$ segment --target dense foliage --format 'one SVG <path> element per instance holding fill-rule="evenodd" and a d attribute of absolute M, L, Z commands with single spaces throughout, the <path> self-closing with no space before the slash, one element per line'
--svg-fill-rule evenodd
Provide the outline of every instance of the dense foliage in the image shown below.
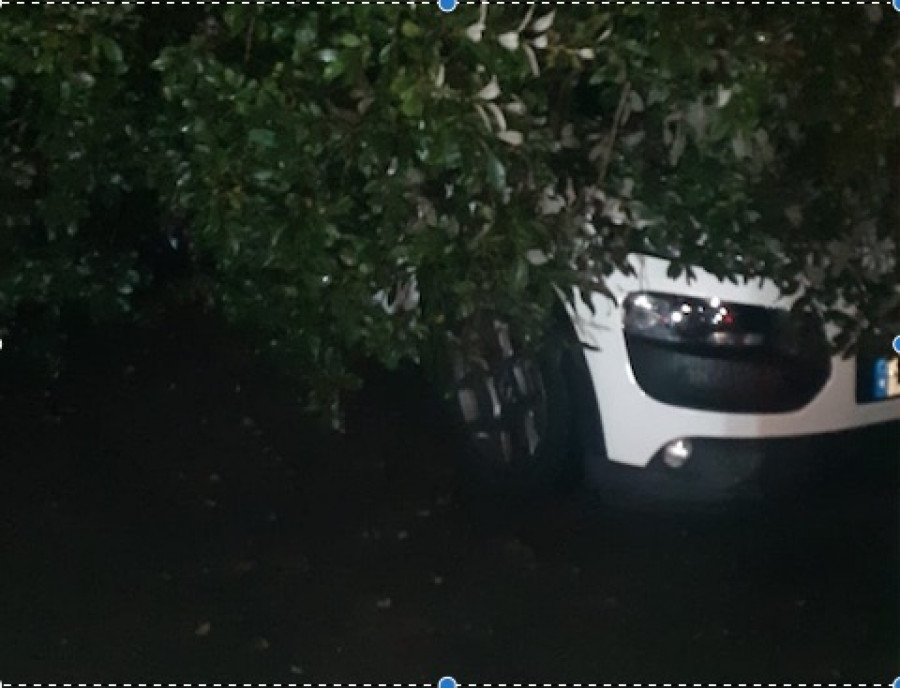
<path fill-rule="evenodd" d="M 154 275 L 149 257 L 171 217 L 185 221 L 190 249 L 201 265 L 191 287 L 235 321 L 252 325 L 266 343 L 287 354 L 311 383 L 311 401 L 329 409 L 352 378 L 348 364 L 357 356 L 419 360 L 486 307 L 504 314 L 528 336 L 539 333 L 556 286 L 603 290 L 603 276 L 636 248 L 674 258 L 673 271 L 696 263 L 730 278 L 769 276 L 788 290 L 807 287 L 805 302 L 842 326 L 843 346 L 861 329 L 900 322 L 896 251 L 900 200 L 900 129 L 897 124 L 900 23 L 881 8 L 726 8 L 464 6 L 450 15 L 428 6 L 339 5 L 311 8 L 240 6 L 167 10 L 137 6 L 4 8 L 0 14 L 0 199 L 0 326 L 8 331 L 36 311 L 44 318 L 138 316 Z M 832 310 L 841 300 L 860 310 L 850 318 Z"/>

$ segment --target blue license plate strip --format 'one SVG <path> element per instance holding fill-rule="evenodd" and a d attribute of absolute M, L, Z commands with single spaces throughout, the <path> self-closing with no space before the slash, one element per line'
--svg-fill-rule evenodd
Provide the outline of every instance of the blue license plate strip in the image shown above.
<path fill-rule="evenodd" d="M 900 356 L 894 355 L 876 359 L 874 363 L 873 378 L 873 397 L 877 400 L 881 400 L 900 397 Z"/>

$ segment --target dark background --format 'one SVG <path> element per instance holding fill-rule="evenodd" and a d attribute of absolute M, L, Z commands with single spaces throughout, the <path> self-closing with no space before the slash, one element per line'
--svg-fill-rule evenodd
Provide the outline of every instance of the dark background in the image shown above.
<path fill-rule="evenodd" d="M 24 382 L 11 355 L 2 360 L 0 519 L 3 573 L 0 595 L 0 677 L 5 681 L 156 681 L 433 682 L 446 673 L 462 681 L 750 681 L 887 682 L 900 672 L 900 575 L 896 426 L 834 439 L 824 479 L 797 487 L 788 500 L 698 509 L 611 507 L 584 491 L 540 505 L 520 506 L 465 498 L 454 472 L 454 445 L 440 404 L 415 370 L 368 373 L 370 385 L 352 404 L 347 435 L 331 435 L 302 418 L 291 379 L 253 361 L 247 346 L 211 321 L 189 313 L 152 328 L 93 331 L 70 345 L 62 377 L 42 390 Z"/>

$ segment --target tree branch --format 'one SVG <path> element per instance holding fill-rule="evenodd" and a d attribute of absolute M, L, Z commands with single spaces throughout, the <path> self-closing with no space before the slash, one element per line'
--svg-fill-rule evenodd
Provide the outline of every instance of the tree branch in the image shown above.
<path fill-rule="evenodd" d="M 606 177 L 611 160 L 620 124 L 622 120 L 631 90 L 630 82 L 626 82 L 623 88 L 617 108 L 612 126 L 605 149 L 599 161 L 598 186 L 602 184 Z"/>

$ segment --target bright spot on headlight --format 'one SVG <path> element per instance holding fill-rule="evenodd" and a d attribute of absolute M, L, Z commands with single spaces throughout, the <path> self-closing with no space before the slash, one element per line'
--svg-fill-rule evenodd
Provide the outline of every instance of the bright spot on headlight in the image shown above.
<path fill-rule="evenodd" d="M 633 305 L 636 307 L 647 310 L 653 310 L 653 305 L 649 297 L 645 294 L 641 294 L 633 301 Z"/>

